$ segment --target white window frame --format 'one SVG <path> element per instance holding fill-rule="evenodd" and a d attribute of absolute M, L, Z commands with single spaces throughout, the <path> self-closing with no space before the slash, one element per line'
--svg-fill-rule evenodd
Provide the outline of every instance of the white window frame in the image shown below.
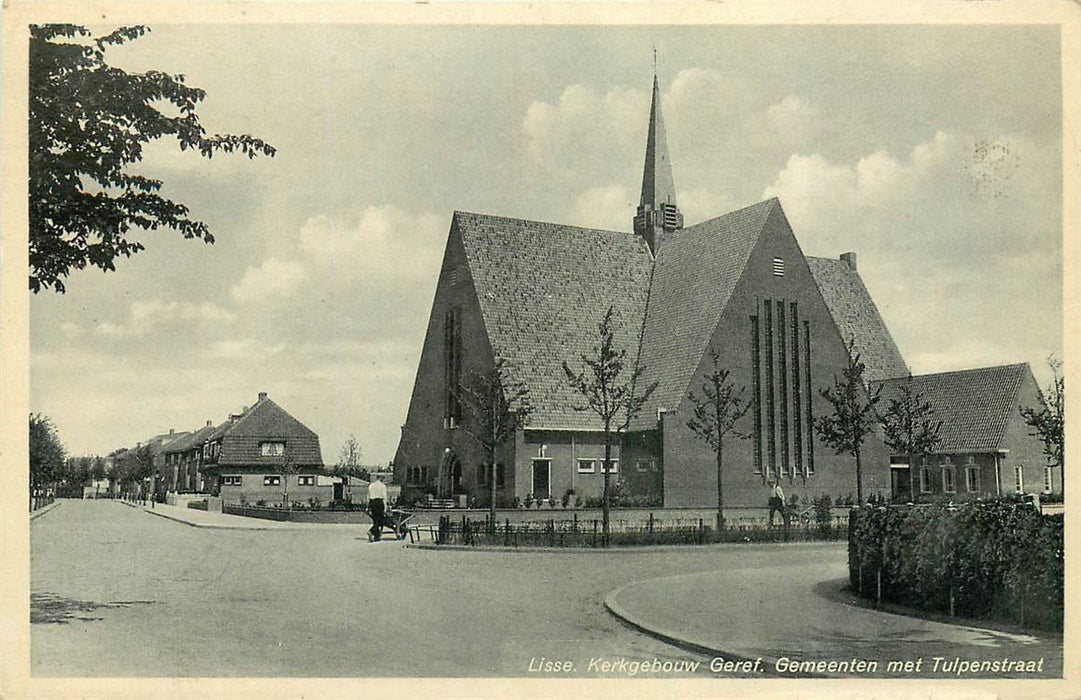
<path fill-rule="evenodd" d="M 941 467 L 943 490 L 944 493 L 956 493 L 956 487 L 954 467 L 947 460 Z"/>
<path fill-rule="evenodd" d="M 1044 493 L 1053 493 L 1053 467 L 1049 466 L 1044 466 Z"/>
<path fill-rule="evenodd" d="M 621 461 L 618 458 L 609 460 L 609 465 L 607 468 L 608 473 L 613 474 L 619 473 L 619 461 Z M 604 459 L 597 460 L 602 463 L 602 468 L 601 473 L 604 473 L 605 468 L 603 467 Z"/>
<path fill-rule="evenodd" d="M 242 479 L 240 475 L 223 475 L 221 478 L 221 485 L 226 486 L 240 486 L 242 483 Z"/>
<path fill-rule="evenodd" d="M 1019 494 L 1024 493 L 1024 464 L 1019 464 L 1014 467 L 1014 482 L 1015 492 Z"/>
<path fill-rule="evenodd" d="M 284 455 L 286 442 L 282 441 L 265 441 L 260 443 L 260 455 L 263 457 L 280 457 Z M 272 446 L 280 446 L 280 451 L 272 451 L 268 449 Z"/>
<path fill-rule="evenodd" d="M 582 474 L 591 474 L 596 473 L 596 466 L 598 461 L 602 461 L 595 458 L 577 458 L 577 473 Z M 588 463 L 588 467 L 584 466 Z"/>
<path fill-rule="evenodd" d="M 932 493 L 932 488 L 931 484 L 932 476 L 932 471 L 925 463 L 920 467 L 919 476 L 920 493 Z"/>
<path fill-rule="evenodd" d="M 264 475 L 263 486 L 281 486 L 281 475 Z"/>
<path fill-rule="evenodd" d="M 313 475 L 297 475 L 297 486 L 312 486 L 316 485 L 316 477 Z"/>
<path fill-rule="evenodd" d="M 637 472 L 642 473 L 648 473 L 650 470 L 649 461 L 638 459 L 640 460 L 636 460 L 636 468 Z"/>
<path fill-rule="evenodd" d="M 980 472 L 979 467 L 973 464 L 968 464 L 965 469 L 966 483 L 966 488 L 969 493 L 978 493 L 980 490 Z"/>

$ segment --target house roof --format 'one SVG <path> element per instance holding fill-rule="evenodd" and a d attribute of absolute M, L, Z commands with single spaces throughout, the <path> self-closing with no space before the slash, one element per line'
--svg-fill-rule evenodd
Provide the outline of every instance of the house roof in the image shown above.
<path fill-rule="evenodd" d="M 261 455 L 260 443 L 280 438 L 286 441 L 287 455 L 302 465 L 322 465 L 322 459 L 318 437 L 314 432 L 264 395 L 260 395 L 258 402 L 241 414 L 239 418 L 216 428 L 208 439 L 222 438 L 222 451 L 218 461 L 219 466 L 262 465 L 268 460 Z"/>
<path fill-rule="evenodd" d="M 1024 380 L 1035 381 L 1027 364 L 1022 363 L 889 379 L 871 382 L 871 386 L 882 386 L 881 410 L 885 410 L 891 398 L 897 396 L 901 386 L 910 382 L 911 390 L 918 393 L 932 406 L 936 419 L 942 421 L 936 453 L 995 451 L 1001 447 L 1009 420 L 1018 412 L 1019 390 Z"/>
<path fill-rule="evenodd" d="M 652 257 L 645 240 L 632 234 L 456 211 L 451 229 L 460 234 L 493 352 L 505 361 L 511 379 L 526 385 L 534 408 L 530 426 L 554 429 L 596 430 L 602 427 L 593 412 L 573 410 L 583 401 L 569 385 L 562 368 L 564 359 L 575 369 L 582 354 L 591 355 L 598 339 L 598 326 L 610 305 L 614 309 L 616 346 L 627 348 L 627 365 L 633 367 L 648 294 Z"/>
<path fill-rule="evenodd" d="M 854 266 L 845 260 L 806 257 L 811 273 L 846 344 L 852 339 L 865 367 L 865 378 L 869 381 L 906 376 L 909 371 L 874 302 Z"/>
<path fill-rule="evenodd" d="M 713 333 L 768 219 L 781 206 L 775 197 L 765 201 L 665 235 L 659 248 L 652 278 L 642 340 L 640 362 L 645 367 L 642 378 L 644 387 L 656 381 L 658 385 L 631 428 L 655 427 L 657 408 L 673 408 L 680 403 Z"/>
<path fill-rule="evenodd" d="M 187 433 L 181 439 L 171 442 L 162 452 L 169 453 L 184 452 L 206 441 L 210 435 L 219 429 L 211 424 L 191 433 Z"/>

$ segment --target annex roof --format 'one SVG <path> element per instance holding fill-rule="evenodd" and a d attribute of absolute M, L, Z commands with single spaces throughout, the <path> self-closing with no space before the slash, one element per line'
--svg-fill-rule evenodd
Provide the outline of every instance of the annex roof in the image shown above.
<path fill-rule="evenodd" d="M 905 376 L 909 371 L 871 296 L 853 265 L 842 259 L 806 257 L 811 273 L 846 344 L 854 339 L 855 348 L 865 366 L 865 380 L 872 381 Z"/>
<path fill-rule="evenodd" d="M 600 430 L 599 420 L 592 412 L 574 410 L 583 402 L 569 385 L 562 368 L 563 360 L 578 370 L 581 354 L 590 355 L 598 341 L 598 326 L 610 305 L 614 311 L 616 345 L 627 349 L 627 367 L 634 367 L 648 292 L 653 258 L 644 239 L 632 234 L 456 211 L 451 228 L 460 234 L 493 352 L 505 361 L 512 378 L 527 387 L 534 410 L 530 423 L 534 428 Z"/>
<path fill-rule="evenodd" d="M 1015 364 L 895 378 L 870 383 L 872 387 L 882 386 L 881 410 L 886 410 L 889 401 L 906 382 L 933 407 L 936 419 L 943 421 L 936 453 L 995 451 L 1001 446 L 1009 420 L 1019 411 L 1019 390 L 1027 375 L 1035 383 L 1027 363 Z"/>

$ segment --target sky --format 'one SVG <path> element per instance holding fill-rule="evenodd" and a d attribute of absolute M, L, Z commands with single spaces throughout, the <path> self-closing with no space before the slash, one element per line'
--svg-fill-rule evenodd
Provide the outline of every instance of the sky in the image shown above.
<path fill-rule="evenodd" d="M 655 46 L 678 203 L 688 225 L 777 196 L 806 255 L 858 254 L 859 270 L 911 370 L 920 373 L 1027 361 L 1045 385 L 1047 355 L 1062 356 L 1062 107 L 1058 33 L 1055 26 L 748 26 L 540 27 L 296 25 L 162 25 L 132 44 L 109 50 L 109 61 L 126 69 L 177 72 L 208 93 L 198 112 L 208 132 L 254 134 L 278 148 L 275 158 L 214 157 L 210 162 L 162 141 L 131 171 L 164 179 L 164 194 L 186 204 L 218 240 L 210 246 L 166 230 L 137 235 L 147 250 L 117 263 L 117 272 L 76 271 L 66 280 L 67 294 L 43 293 L 31 297 L 30 405 L 53 419 L 70 454 L 103 454 L 165 431 L 194 429 L 251 405 L 261 390 L 320 435 L 324 461 L 333 464 L 350 433 L 358 438 L 367 465 L 392 460 L 405 418 L 452 212 L 460 210 L 629 231 L 641 184 Z"/>

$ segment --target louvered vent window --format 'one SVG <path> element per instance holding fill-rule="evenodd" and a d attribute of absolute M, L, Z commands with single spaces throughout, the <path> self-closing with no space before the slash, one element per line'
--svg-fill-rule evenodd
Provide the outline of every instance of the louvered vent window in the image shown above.
<path fill-rule="evenodd" d="M 772 275 L 780 277 L 784 276 L 785 271 L 784 260 L 778 257 L 774 257 L 772 261 Z"/>

